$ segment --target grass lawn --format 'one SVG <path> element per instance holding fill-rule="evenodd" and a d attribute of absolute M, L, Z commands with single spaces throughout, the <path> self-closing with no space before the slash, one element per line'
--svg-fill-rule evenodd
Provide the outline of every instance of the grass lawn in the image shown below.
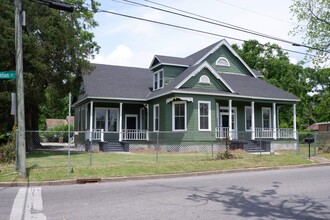
<path fill-rule="evenodd" d="M 255 155 L 240 153 L 235 153 L 237 159 L 225 160 L 213 160 L 211 154 L 194 153 L 190 154 L 181 154 L 159 153 L 157 162 L 156 153 L 137 153 L 124 154 L 102 153 L 93 153 L 91 162 L 89 153 L 72 153 L 70 158 L 71 170 L 70 176 L 68 176 L 68 158 L 66 153 L 41 151 L 36 154 L 27 153 L 27 167 L 28 179 L 19 179 L 14 171 L 14 165 L 0 165 L 0 182 L 44 181 L 82 178 L 93 177 L 108 177 L 131 176 L 143 175 L 164 174 L 183 173 L 205 171 L 210 171 L 247 168 L 284 166 L 289 165 L 308 164 L 314 163 L 302 157 L 293 155 Z"/>

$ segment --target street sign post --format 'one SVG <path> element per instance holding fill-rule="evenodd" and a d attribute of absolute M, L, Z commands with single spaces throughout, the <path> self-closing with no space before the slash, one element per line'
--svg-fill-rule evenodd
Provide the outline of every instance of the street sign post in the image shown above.
<path fill-rule="evenodd" d="M 10 71 L 0 71 L 0 79 L 12 79 L 16 78 L 16 72 Z"/>

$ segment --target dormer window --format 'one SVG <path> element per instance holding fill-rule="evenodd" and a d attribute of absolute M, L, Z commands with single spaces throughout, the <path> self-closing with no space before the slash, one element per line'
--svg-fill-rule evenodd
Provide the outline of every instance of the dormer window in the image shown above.
<path fill-rule="evenodd" d="M 220 66 L 224 66 L 229 67 L 230 65 L 229 61 L 225 58 L 223 57 L 221 57 L 217 59 L 216 64 L 216 65 Z"/>
<path fill-rule="evenodd" d="M 157 90 L 163 88 L 164 86 L 164 74 L 163 70 L 160 70 L 154 73 L 153 82 L 153 90 Z"/>
<path fill-rule="evenodd" d="M 206 84 L 211 84 L 209 77 L 205 75 L 202 75 L 199 80 L 199 83 Z"/>

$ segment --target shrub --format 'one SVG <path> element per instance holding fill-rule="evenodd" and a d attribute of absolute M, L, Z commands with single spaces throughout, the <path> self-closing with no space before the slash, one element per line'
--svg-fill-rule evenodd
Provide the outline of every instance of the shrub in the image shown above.
<path fill-rule="evenodd" d="M 5 144 L 0 145 L 0 163 L 10 163 L 14 161 L 15 159 L 15 149 L 16 147 L 14 142 L 12 141 Z"/>
<path fill-rule="evenodd" d="M 227 149 L 228 150 L 226 150 L 223 152 L 219 152 L 216 157 L 217 160 L 221 160 L 232 159 L 236 159 L 236 157 L 231 151 Z"/>

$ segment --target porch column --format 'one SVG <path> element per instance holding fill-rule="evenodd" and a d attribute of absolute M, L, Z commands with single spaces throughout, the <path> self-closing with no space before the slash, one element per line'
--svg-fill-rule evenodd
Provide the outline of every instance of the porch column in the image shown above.
<path fill-rule="evenodd" d="M 90 129 L 89 140 L 92 141 L 92 137 L 93 127 L 93 101 L 91 101 L 90 106 Z"/>
<path fill-rule="evenodd" d="M 294 134 L 293 135 L 294 139 L 297 139 L 297 134 L 296 119 L 296 104 L 293 104 L 293 130 Z"/>
<path fill-rule="evenodd" d="M 122 109 L 123 103 L 120 103 L 119 114 L 119 141 L 122 141 L 122 136 L 123 134 L 122 131 L 123 133 L 122 128 Z"/>
<path fill-rule="evenodd" d="M 229 140 L 232 140 L 232 100 L 229 100 Z"/>
<path fill-rule="evenodd" d="M 273 115 L 273 137 L 275 141 L 277 138 L 277 121 L 276 114 L 277 112 L 276 107 L 276 103 L 273 103 L 273 111 L 272 109 Z"/>
<path fill-rule="evenodd" d="M 255 110 L 254 106 L 255 102 L 251 102 L 251 139 L 254 140 L 255 140 Z"/>
<path fill-rule="evenodd" d="M 146 129 L 147 127 L 147 134 L 146 132 L 147 137 L 146 135 L 147 141 L 149 141 L 149 104 L 146 104 L 145 107 L 146 107 L 147 117 L 147 124 Z"/>

